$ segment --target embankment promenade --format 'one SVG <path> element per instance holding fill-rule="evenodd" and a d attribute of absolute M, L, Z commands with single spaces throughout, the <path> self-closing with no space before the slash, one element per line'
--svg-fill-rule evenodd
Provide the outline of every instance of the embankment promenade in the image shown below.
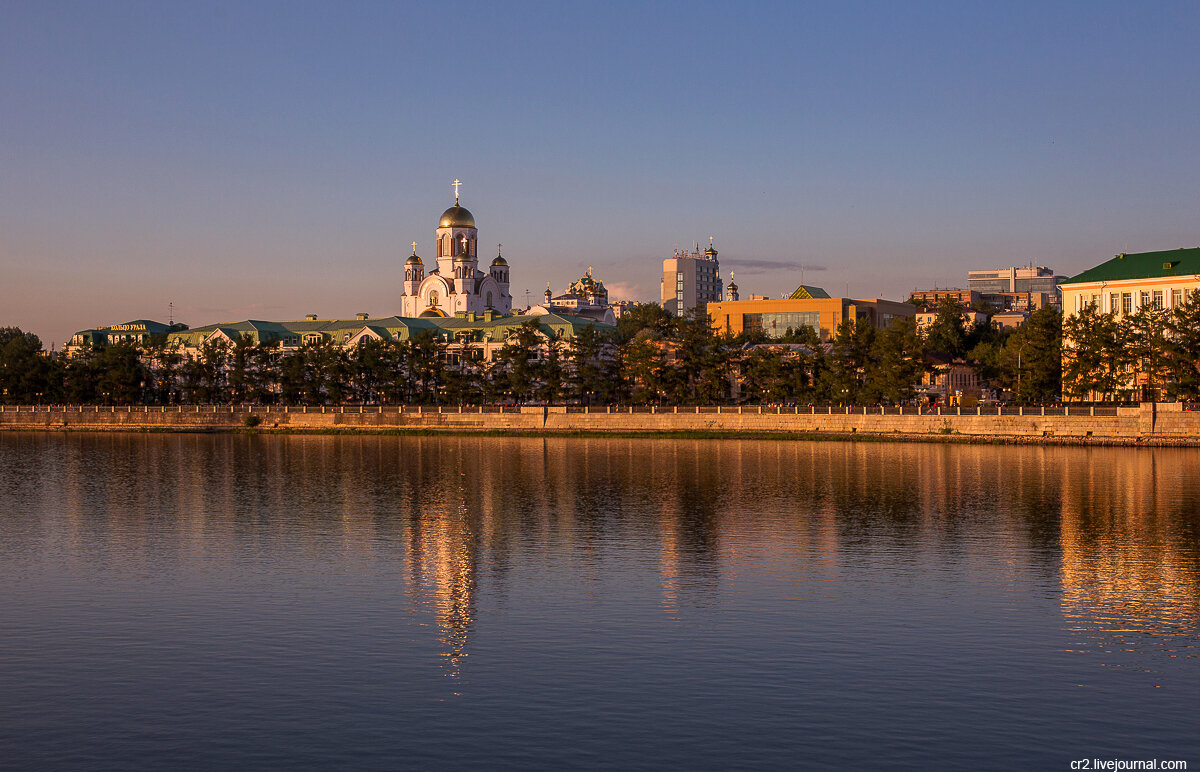
<path fill-rule="evenodd" d="M 931 408 L 722 406 L 704 407 L 466 407 L 370 406 L 296 407 L 186 405 L 178 406 L 0 406 L 0 429 L 58 431 L 160 431 L 207 432 L 244 430 L 256 422 L 258 431 L 333 432 L 475 432 L 529 434 L 676 434 L 744 436 L 857 436 L 867 438 L 1200 446 L 1200 412 L 1184 411 L 1179 403 L 1145 403 L 1134 407 Z"/>

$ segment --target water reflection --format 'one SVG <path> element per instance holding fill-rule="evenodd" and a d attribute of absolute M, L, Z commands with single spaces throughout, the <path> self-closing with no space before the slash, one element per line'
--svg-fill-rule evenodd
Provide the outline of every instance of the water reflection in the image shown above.
<path fill-rule="evenodd" d="M 1188 454 L 1133 453 L 1116 465 L 1102 463 L 1073 465 L 1065 471 L 1061 522 L 1062 608 L 1079 651 L 1098 653 L 1109 667 L 1137 667 L 1156 672 L 1163 666 L 1158 658 L 1194 657 L 1200 654 L 1197 637 L 1197 622 L 1200 618 L 1200 540 L 1197 531 L 1197 497 L 1189 479 L 1194 459 Z M 1133 652 L 1138 657 L 1114 656 Z"/>
<path fill-rule="evenodd" d="M 11 434 L 0 437 L 1 554 L 11 558 L 52 555 L 74 572 L 137 572 L 151 577 L 303 566 L 318 573 L 378 572 L 414 605 L 433 614 L 445 675 L 461 676 L 486 597 L 491 614 L 500 614 L 517 571 L 526 583 L 552 573 L 599 588 L 615 576 L 653 576 L 665 619 L 678 619 L 687 609 L 712 609 L 746 594 L 749 581 L 792 582 L 803 597 L 850 591 L 863 582 L 888 582 L 900 601 L 968 581 L 1002 590 L 1019 587 L 1056 598 L 1077 650 L 1157 649 L 1168 658 L 1194 652 L 1200 588 L 1197 517 L 1200 486 L 1188 473 L 1200 457 L 1196 451 L 837 443 L 451 437 L 295 437 Z"/>

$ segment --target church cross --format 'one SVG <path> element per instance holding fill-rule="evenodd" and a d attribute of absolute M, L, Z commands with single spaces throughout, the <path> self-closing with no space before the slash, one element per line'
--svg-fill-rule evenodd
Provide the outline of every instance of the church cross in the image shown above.
<path fill-rule="evenodd" d="M 456 206 L 459 202 L 459 188 L 462 183 L 456 178 L 453 184 L 455 190 Z"/>
<path fill-rule="evenodd" d="M 413 251 L 414 256 L 416 253 L 417 242 L 413 241 L 411 244 Z"/>

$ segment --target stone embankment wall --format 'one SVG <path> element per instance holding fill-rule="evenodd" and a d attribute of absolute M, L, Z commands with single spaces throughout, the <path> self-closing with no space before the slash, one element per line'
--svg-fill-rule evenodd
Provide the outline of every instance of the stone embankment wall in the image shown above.
<path fill-rule="evenodd" d="M 852 435 L 952 435 L 995 438 L 1093 438 L 1097 440 L 1173 440 L 1200 443 L 1200 412 L 1187 412 L 1175 403 L 1146 403 L 1136 408 L 1007 409 L 1003 411 L 948 408 L 918 413 L 915 409 L 726 407 L 628 408 L 521 407 L 517 408 L 437 408 L 357 406 L 300 408 L 228 406 L 131 407 L 121 406 L 0 407 L 0 429 L 221 431 L 244 428 L 248 415 L 258 415 L 261 429 L 377 431 L 398 430 L 552 432 L 708 432 L 734 435 L 772 433 Z"/>

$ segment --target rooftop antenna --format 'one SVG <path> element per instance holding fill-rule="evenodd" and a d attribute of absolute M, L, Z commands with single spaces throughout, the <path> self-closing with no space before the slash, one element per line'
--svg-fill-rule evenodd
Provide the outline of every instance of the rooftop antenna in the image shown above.
<path fill-rule="evenodd" d="M 169 326 L 173 326 L 174 322 L 173 321 L 173 302 L 169 302 Z"/>

